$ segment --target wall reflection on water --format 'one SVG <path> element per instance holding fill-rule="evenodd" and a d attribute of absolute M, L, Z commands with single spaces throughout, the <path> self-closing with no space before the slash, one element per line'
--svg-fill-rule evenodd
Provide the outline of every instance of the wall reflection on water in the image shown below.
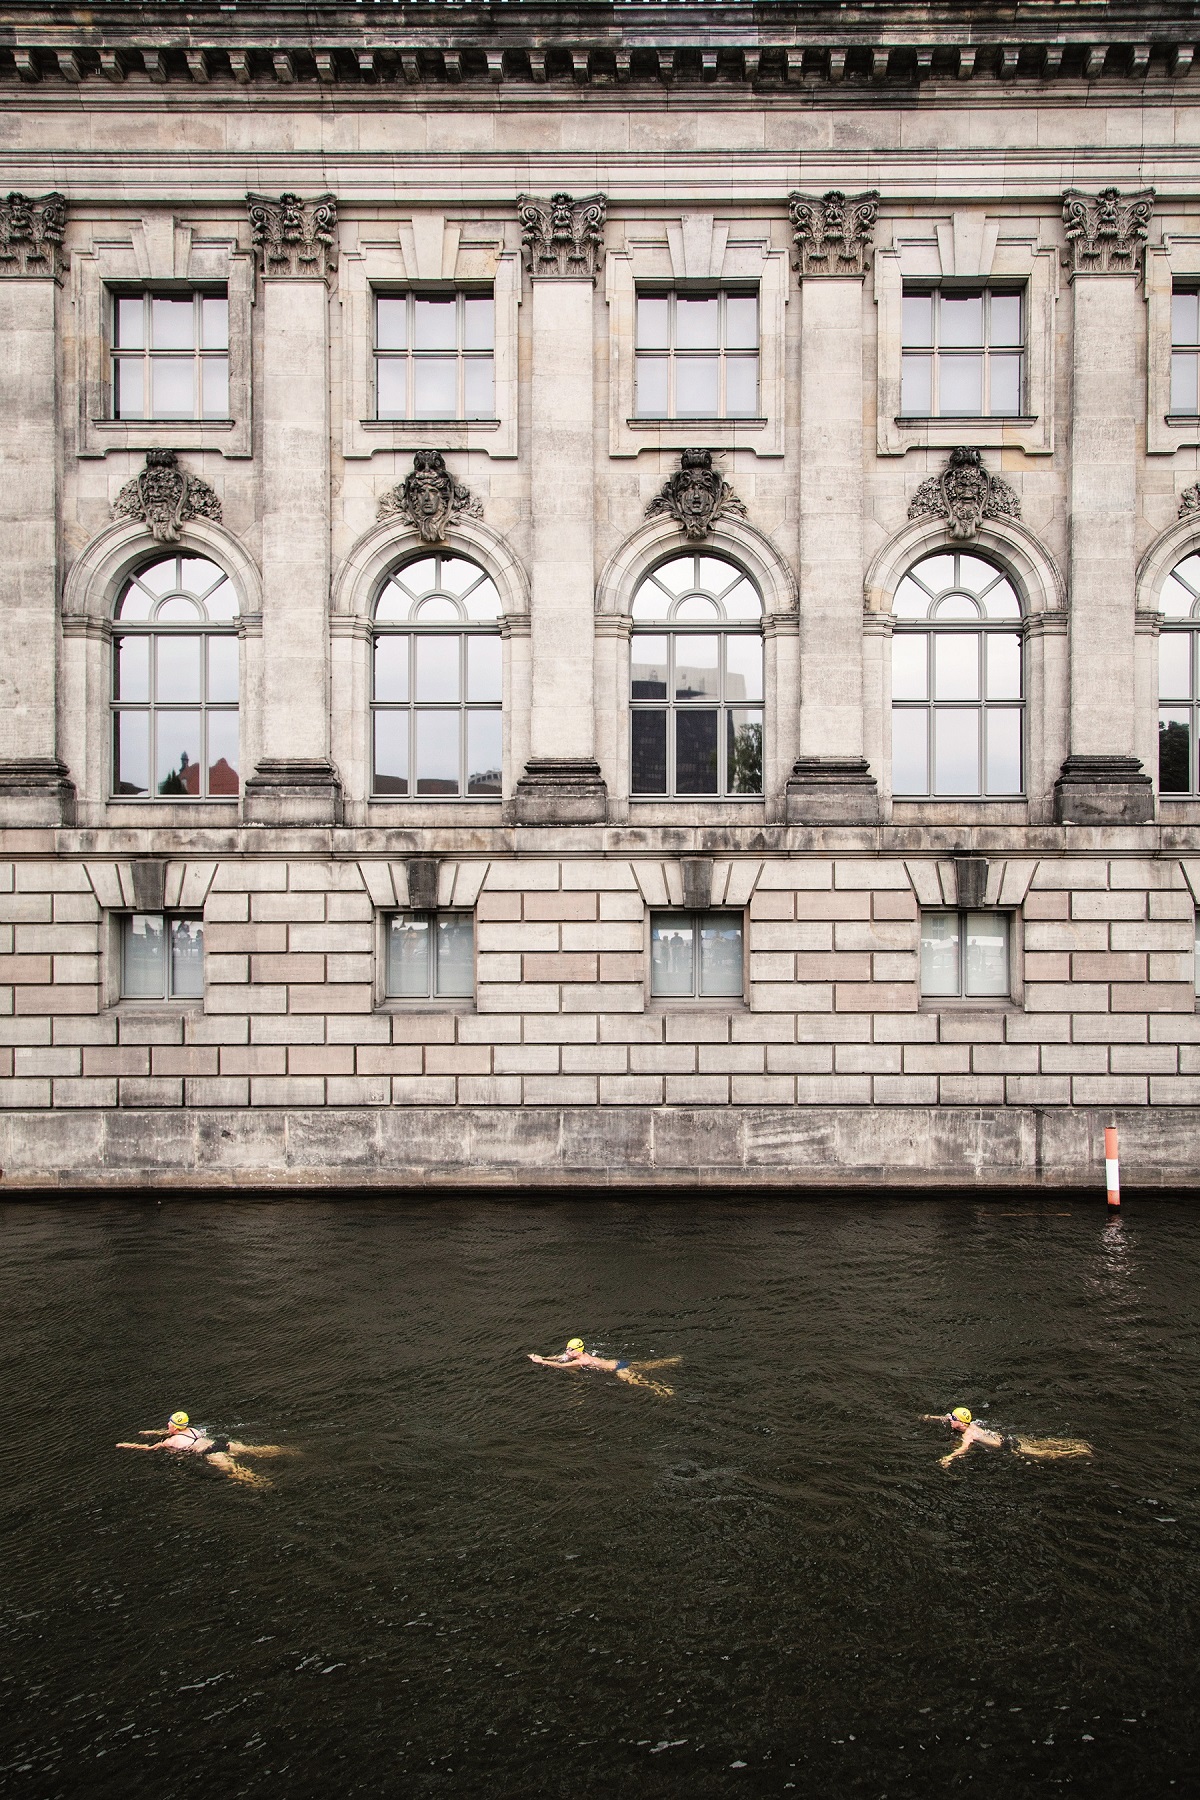
<path fill-rule="evenodd" d="M 7 1470 L 0 1498 L 6 1573 L 0 1592 L 0 1786 L 16 1795 L 440 1794 L 584 1797 L 753 1794 L 1026 1796 L 1069 1785 L 1088 1796 L 1183 1793 L 1194 1761 L 1200 1225 L 1187 1204 L 1131 1201 L 1112 1224 L 1096 1202 L 740 1204 L 563 1202 L 54 1204 L 0 1207 L 0 1422 Z M 274 1490 L 252 1494 L 197 1466 L 115 1452 L 113 1442 L 177 1407 L 235 1434 L 299 1444 L 304 1456 L 273 1468 Z M 944 1473 L 942 1435 L 914 1415 L 960 1403 L 1023 1433 L 1091 1439 L 1095 1461 L 1044 1466 L 981 1451 Z M 670 1402 L 610 1381 L 541 1371 L 523 1359 L 576 1333 L 622 1357 L 682 1356 Z"/>

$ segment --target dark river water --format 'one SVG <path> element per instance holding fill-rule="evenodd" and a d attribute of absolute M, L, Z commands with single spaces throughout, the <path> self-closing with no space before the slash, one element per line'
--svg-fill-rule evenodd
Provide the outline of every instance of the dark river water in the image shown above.
<path fill-rule="evenodd" d="M 46 1203 L 0 1207 L 0 1791 L 17 1796 L 478 1796 L 482 1800 L 646 1800 L 652 1796 L 1041 1796 L 1152 1796 L 1197 1792 L 1200 1210 L 1176 1201 L 1130 1201 L 1113 1224 L 1096 1202 L 660 1203 L 570 1201 Z M 271 1489 L 238 1486 L 196 1459 L 119 1452 L 112 1446 L 179 1407 L 224 1433 L 301 1452 L 270 1465 Z M 961 1403 L 1015 1433 L 1090 1440 L 1092 1460 L 1039 1463 L 983 1448 L 943 1470 L 951 1434 L 916 1417 Z M 573 1335 L 623 1359 L 677 1356 L 673 1396 L 529 1364 Z"/>

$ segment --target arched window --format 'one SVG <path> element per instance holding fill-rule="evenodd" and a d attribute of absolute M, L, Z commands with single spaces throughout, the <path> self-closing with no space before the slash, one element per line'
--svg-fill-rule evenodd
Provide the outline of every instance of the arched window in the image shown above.
<path fill-rule="evenodd" d="M 184 554 L 159 558 L 138 571 L 125 585 L 115 608 L 113 662 L 113 795 L 123 798 L 226 799 L 239 795 L 239 687 L 238 596 L 226 573 L 211 560 Z"/>
<path fill-rule="evenodd" d="M 1162 794 L 1197 794 L 1200 790 L 1197 767 L 1197 707 L 1200 702 L 1200 688 L 1197 683 L 1197 658 L 1200 639 L 1200 554 L 1193 554 L 1177 565 L 1165 582 L 1159 604 L 1165 617 L 1159 640 L 1159 789 Z"/>
<path fill-rule="evenodd" d="M 499 632 L 501 602 L 495 585 L 478 564 L 459 555 L 429 554 L 393 570 L 375 602 L 373 658 L 373 794 L 378 797 L 473 798 L 500 799 L 502 783 L 502 643 Z"/>
<path fill-rule="evenodd" d="M 636 796 L 760 795 L 762 791 L 763 679 L 762 599 L 756 587 L 738 565 L 712 554 L 687 552 L 657 565 L 639 584 L 632 603 L 634 626 L 631 647 L 631 792 Z"/>
<path fill-rule="evenodd" d="M 1014 796 L 1023 793 L 1023 703 L 1022 606 L 1013 584 L 1000 568 L 977 555 L 946 551 L 927 556 L 912 567 L 900 583 L 893 599 L 892 682 L 892 789 L 895 796 Z"/>

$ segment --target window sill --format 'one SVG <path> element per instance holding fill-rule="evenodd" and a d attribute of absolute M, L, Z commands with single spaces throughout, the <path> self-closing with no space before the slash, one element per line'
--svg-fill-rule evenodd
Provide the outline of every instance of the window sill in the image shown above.
<path fill-rule="evenodd" d="M 391 419 L 369 418 L 359 420 L 360 429 L 374 432 L 397 431 L 429 431 L 452 428 L 492 431 L 500 430 L 502 422 L 499 418 L 467 418 L 443 416 L 429 419 Z"/>
<path fill-rule="evenodd" d="M 676 1013 L 683 1014 L 693 1014 L 697 1012 L 726 1016 L 735 1013 L 743 1014 L 751 1011 L 747 999 L 743 996 L 733 996 L 688 998 L 680 996 L 648 996 L 645 1005 L 645 1012 L 658 1016 Z"/>
<path fill-rule="evenodd" d="M 1163 417 L 1167 426 L 1183 428 L 1200 426 L 1200 413 L 1187 413 L 1183 414 L 1169 413 Z"/>
<path fill-rule="evenodd" d="M 1027 426 L 1038 423 L 1038 415 L 969 415 L 944 414 L 940 415 L 895 415 L 894 423 L 898 426 L 911 428 L 925 425 L 956 426 L 977 424 L 989 426 L 1004 425 Z"/>
<path fill-rule="evenodd" d="M 90 422 L 93 428 L 102 431 L 127 430 L 131 428 L 150 429 L 169 428 L 173 431 L 186 427 L 218 431 L 229 431 L 235 428 L 237 421 L 229 418 L 198 418 L 190 415 L 176 418 L 162 417 L 93 418 Z"/>
<path fill-rule="evenodd" d="M 742 428 L 756 430 L 764 430 L 770 422 L 766 417 L 676 417 L 643 415 L 626 419 L 627 428 L 695 430 L 701 428 Z"/>
<path fill-rule="evenodd" d="M 160 1019 L 167 1013 L 182 1019 L 204 1017 L 204 1004 L 202 999 L 169 999 L 157 1000 L 122 998 L 110 1003 L 104 1010 L 125 1019 L 131 1019 L 140 1017 Z"/>
<path fill-rule="evenodd" d="M 379 1016 L 448 1014 L 456 1016 L 474 1015 L 477 1010 L 475 996 L 426 998 L 391 996 L 386 996 L 377 1001 L 374 1011 Z"/>
<path fill-rule="evenodd" d="M 979 1012 L 1023 1014 L 1024 1008 L 1019 1002 L 1010 995 L 986 997 L 946 997 L 920 996 L 917 1011 L 924 1013 L 948 1011 L 959 1013 Z"/>

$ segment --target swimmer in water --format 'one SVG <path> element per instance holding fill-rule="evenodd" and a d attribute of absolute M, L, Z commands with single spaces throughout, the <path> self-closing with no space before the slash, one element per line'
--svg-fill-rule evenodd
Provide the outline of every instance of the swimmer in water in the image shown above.
<path fill-rule="evenodd" d="M 577 1337 L 569 1341 L 564 1351 L 553 1357 L 545 1357 L 529 1352 L 529 1360 L 546 1367 L 596 1371 L 615 1374 L 617 1379 L 628 1384 L 647 1388 L 663 1397 L 673 1397 L 674 1390 L 662 1383 L 644 1378 L 643 1371 L 677 1364 L 681 1360 L 677 1357 L 632 1363 L 621 1359 L 600 1357 L 588 1352 L 582 1339 Z"/>
<path fill-rule="evenodd" d="M 141 1438 L 156 1438 L 156 1442 L 121 1442 L 116 1448 L 198 1455 L 232 1479 L 257 1487 L 270 1487 L 271 1483 L 235 1460 L 239 1455 L 262 1456 L 282 1456 L 294 1454 L 288 1447 L 273 1445 L 253 1445 L 222 1437 L 212 1436 L 200 1427 L 192 1425 L 186 1412 L 178 1411 L 172 1413 L 166 1427 L 140 1432 Z"/>
<path fill-rule="evenodd" d="M 923 1421 L 947 1424 L 959 1435 L 960 1441 L 952 1451 L 939 1461 L 943 1468 L 967 1454 L 975 1443 L 987 1448 L 1007 1448 L 1018 1454 L 1040 1460 L 1055 1460 L 1091 1456 L 1093 1447 L 1082 1440 L 1064 1439 L 1033 1439 L 993 1431 L 974 1419 L 966 1407 L 958 1407 L 944 1415 L 921 1415 Z"/>

